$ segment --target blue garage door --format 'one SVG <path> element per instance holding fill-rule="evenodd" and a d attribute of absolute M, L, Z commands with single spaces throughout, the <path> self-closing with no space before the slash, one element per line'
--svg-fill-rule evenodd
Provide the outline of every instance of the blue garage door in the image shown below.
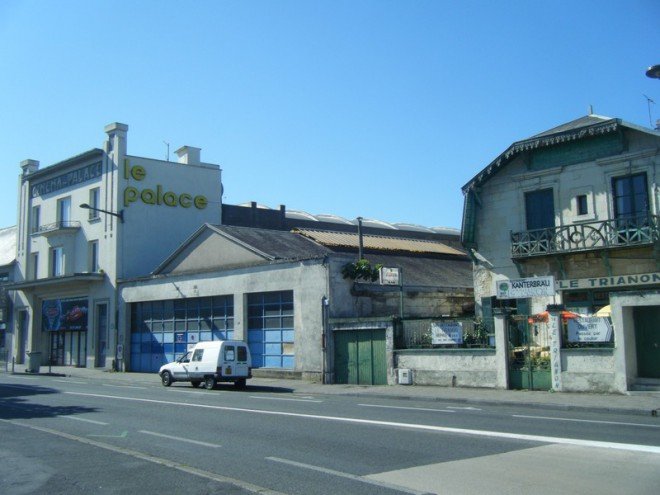
<path fill-rule="evenodd" d="M 198 341 L 223 340 L 233 338 L 234 318 L 233 296 L 216 296 L 210 297 L 155 301 L 131 304 L 131 352 L 130 371 L 156 372 L 162 364 L 176 360 Z"/>
<path fill-rule="evenodd" d="M 293 369 L 295 365 L 294 344 L 294 324 L 293 291 L 281 291 L 277 292 L 256 293 L 248 295 L 248 342 L 252 358 L 253 367 L 259 367 Z"/>

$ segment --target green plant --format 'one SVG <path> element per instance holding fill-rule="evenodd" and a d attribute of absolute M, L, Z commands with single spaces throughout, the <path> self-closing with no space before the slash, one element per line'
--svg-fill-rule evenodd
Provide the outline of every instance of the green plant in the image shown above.
<path fill-rule="evenodd" d="M 342 272 L 343 278 L 354 280 L 364 280 L 373 282 L 379 279 L 379 271 L 382 266 L 381 264 L 377 264 L 372 267 L 371 263 L 367 259 L 362 259 L 355 262 L 348 263 L 342 267 Z"/>

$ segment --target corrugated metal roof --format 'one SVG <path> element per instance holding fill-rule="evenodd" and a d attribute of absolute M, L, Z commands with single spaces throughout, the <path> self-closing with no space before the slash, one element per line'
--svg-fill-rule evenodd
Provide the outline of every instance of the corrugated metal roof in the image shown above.
<path fill-rule="evenodd" d="M 436 241 L 369 235 L 363 235 L 363 245 L 365 249 L 403 252 L 444 254 L 466 256 L 466 253 Z M 326 231 L 307 229 L 295 229 L 296 232 L 317 242 L 322 245 L 330 247 L 338 247 L 359 248 L 359 239 L 357 233 Z"/>
<path fill-rule="evenodd" d="M 16 252 L 17 230 L 16 226 L 0 229 L 0 265 L 7 265 L 15 261 L 16 257 Z"/>

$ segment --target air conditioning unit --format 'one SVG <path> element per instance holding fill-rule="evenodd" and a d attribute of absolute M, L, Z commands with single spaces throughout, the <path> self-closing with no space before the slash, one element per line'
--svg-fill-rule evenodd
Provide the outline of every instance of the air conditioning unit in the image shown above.
<path fill-rule="evenodd" d="M 398 383 L 402 385 L 412 385 L 412 370 L 408 369 L 398 369 Z"/>

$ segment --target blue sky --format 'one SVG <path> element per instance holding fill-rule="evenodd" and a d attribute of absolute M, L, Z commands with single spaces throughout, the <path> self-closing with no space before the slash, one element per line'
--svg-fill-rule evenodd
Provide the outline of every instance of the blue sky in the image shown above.
<path fill-rule="evenodd" d="M 16 194 L 20 160 L 38 159 L 44 167 L 103 144 L 105 125 L 114 121 L 129 124 L 128 154 L 159 158 L 183 145 L 202 147 L 202 161 L 222 165 L 225 203 L 254 201 L 275 208 L 284 203 L 289 209 L 435 226 L 460 227 L 463 198 L 460 187 L 515 141 L 587 114 L 591 104 L 595 113 L 650 127 L 646 95 L 659 103 L 652 106 L 653 120 L 660 119 L 660 81 L 645 77 L 645 68 L 660 63 L 660 4 L 657 0 L 601 1 L 241 1 L 0 1 L 0 188 L 0 227 L 16 224 Z"/>

